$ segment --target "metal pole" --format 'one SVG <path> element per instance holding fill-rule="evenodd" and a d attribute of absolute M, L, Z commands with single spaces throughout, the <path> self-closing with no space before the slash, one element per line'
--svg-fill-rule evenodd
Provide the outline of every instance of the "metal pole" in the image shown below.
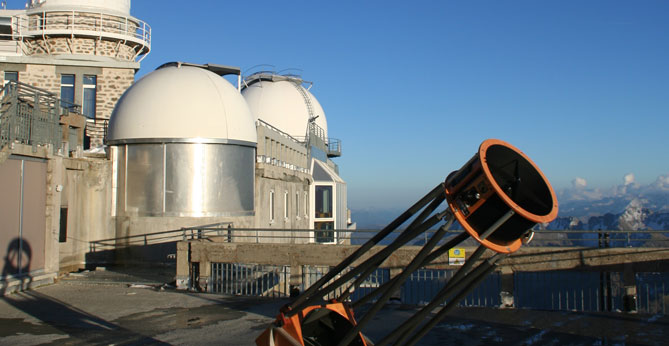
<path fill-rule="evenodd" d="M 439 248 L 428 255 L 423 262 L 421 266 L 427 265 L 440 256 L 445 253 L 449 250 L 468 238 L 469 236 L 466 232 L 462 232 L 462 233 L 455 237 Z M 355 309 L 363 305 L 376 296 L 384 292 L 391 284 L 398 277 L 396 277 L 391 280 L 385 283 L 378 288 L 371 292 L 352 304 L 352 307 Z M 450 226 L 454 220 L 452 220 L 446 225 Z"/>
<path fill-rule="evenodd" d="M 431 191 L 402 214 L 387 226 L 359 248 L 352 254 L 341 262 L 334 268 L 311 286 L 291 304 L 287 306 L 287 310 L 293 310 L 294 312 L 288 312 L 289 316 L 300 310 L 295 309 L 311 298 L 317 290 L 343 270 L 352 264 L 356 260 L 389 234 L 436 197 L 445 193 L 445 187 L 443 183 L 440 183 Z"/>
<path fill-rule="evenodd" d="M 448 289 L 469 272 L 475 263 L 483 254 L 487 249 L 481 244 L 475 251 L 470 258 L 466 260 L 464 264 L 455 274 L 444 287 L 444 290 Z"/>
<path fill-rule="evenodd" d="M 441 195 L 434 199 L 430 205 L 412 222 L 408 228 L 409 229 L 417 226 L 427 217 L 442 203 L 445 198 L 445 195 Z M 352 293 L 352 289 L 357 289 L 362 282 L 376 269 L 378 269 L 373 267 L 368 269 L 356 279 L 356 281 L 343 292 L 342 295 L 337 298 L 337 301 L 344 301 Z M 448 213 L 446 217 L 447 217 L 447 224 L 441 227 L 446 231 L 450 227 L 454 219 L 452 213 Z M 402 233 L 397 241 L 401 241 L 404 240 L 404 233 Z"/>
<path fill-rule="evenodd" d="M 338 345 L 341 346 L 345 346 L 349 344 L 361 330 L 378 312 L 382 308 L 393 293 L 406 279 L 411 273 L 418 269 L 424 260 L 445 234 L 446 230 L 441 227 L 430 239 L 426 245 L 422 248 L 416 256 L 402 272 L 397 278 L 386 290 L 372 307 L 355 326 L 352 330 L 350 330 Z M 449 218 L 453 217 L 449 211 Z"/>
<path fill-rule="evenodd" d="M 385 345 L 401 336 L 403 341 L 409 335 L 432 310 L 444 302 L 450 295 L 468 285 L 481 273 L 485 271 L 490 263 L 493 263 L 498 260 L 493 257 L 485 261 L 469 274 L 456 282 L 452 278 L 446 286 L 440 290 L 428 305 L 422 308 L 419 312 L 412 316 L 404 323 L 390 334 L 385 337 L 380 342 L 376 344 L 378 346 Z M 396 343 L 400 344 L 401 342 Z"/>
<path fill-rule="evenodd" d="M 392 243 L 359 265 L 329 284 L 325 287 L 318 290 L 305 300 L 302 304 L 298 305 L 291 310 L 284 313 L 289 317 L 294 315 L 309 305 L 321 300 L 322 297 L 338 288 L 361 273 L 373 268 L 378 267 L 386 258 L 400 247 L 437 223 L 443 218 L 448 210 L 432 216 L 432 217 L 415 229 L 408 229 Z M 328 274 L 332 273 L 335 270 L 331 270 Z"/>
<path fill-rule="evenodd" d="M 451 311 L 470 291 L 481 283 L 496 267 L 496 262 L 506 255 L 498 253 L 490 259 L 486 260 L 480 267 L 486 266 L 485 270 L 477 276 L 472 278 L 472 282 L 467 286 L 458 294 L 445 306 L 413 336 L 412 336 L 410 341 L 405 345 L 409 346 L 413 346 L 423 337 Z M 407 333 L 398 344 L 400 344 L 410 336 Z"/>
<path fill-rule="evenodd" d="M 510 210 L 505 214 L 492 225 L 485 231 L 480 235 L 480 239 L 484 240 L 488 237 L 495 231 L 505 222 L 515 214 L 514 210 Z"/>
<path fill-rule="evenodd" d="M 21 160 L 20 171 L 20 192 L 19 224 L 19 239 L 18 243 L 19 247 L 17 257 L 18 276 L 22 276 L 22 265 L 23 243 L 23 236 L 22 238 L 23 231 L 24 197 L 24 186 L 25 164 L 25 160 Z"/>

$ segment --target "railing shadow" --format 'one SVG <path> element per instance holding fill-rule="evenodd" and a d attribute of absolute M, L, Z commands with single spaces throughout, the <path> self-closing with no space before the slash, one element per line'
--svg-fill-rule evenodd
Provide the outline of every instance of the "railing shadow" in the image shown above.
<path fill-rule="evenodd" d="M 59 330 L 73 338 L 77 339 L 86 344 L 144 344 L 167 345 L 167 344 L 151 337 L 132 331 L 76 308 L 53 297 L 33 291 L 29 291 L 2 298 L 8 304 L 39 320 L 49 326 Z"/>

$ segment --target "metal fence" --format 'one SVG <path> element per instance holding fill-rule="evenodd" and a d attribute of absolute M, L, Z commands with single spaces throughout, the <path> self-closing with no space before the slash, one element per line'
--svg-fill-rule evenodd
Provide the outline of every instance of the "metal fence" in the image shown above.
<path fill-rule="evenodd" d="M 622 272 L 598 272 L 556 271 L 554 272 L 516 272 L 514 276 L 514 307 L 519 308 L 560 311 L 599 312 L 606 311 L 611 312 L 632 310 L 648 314 L 666 314 L 669 303 L 669 273 L 636 273 L 637 299 L 630 308 L 625 306 L 625 288 L 622 283 Z M 290 286 L 291 270 L 290 266 L 280 266 L 232 263 L 212 263 L 210 291 L 214 293 L 248 296 L 279 297 L 289 297 L 292 289 L 305 290 L 329 271 L 330 267 L 324 266 L 303 266 L 301 273 L 297 273 L 301 279 L 301 286 L 295 287 Z M 455 270 L 420 269 L 410 275 L 401 288 L 400 299 L 403 304 L 421 306 L 427 304 L 444 286 L 454 274 Z M 462 306 L 473 307 L 499 307 L 503 304 L 502 297 L 501 274 L 496 272 L 491 274 L 477 287 L 458 304 Z M 354 302 L 370 293 L 390 279 L 390 269 L 380 268 L 373 273 L 351 294 L 350 299 Z M 350 282 L 322 298 L 326 300 L 338 297 Z"/>
<path fill-rule="evenodd" d="M 666 315 L 668 312 L 667 308 L 669 307 L 669 273 L 636 273 L 637 297 L 638 295 L 637 307 L 640 312 L 652 314 L 661 314 Z"/>
<path fill-rule="evenodd" d="M 1 103 L 0 108 L 0 148 L 12 143 L 18 143 L 35 146 L 40 145 L 51 145 L 55 149 L 60 148 L 62 139 L 62 132 L 59 122 L 60 116 L 65 111 L 64 104 L 52 93 L 20 82 L 10 81 L 0 90 Z"/>
<path fill-rule="evenodd" d="M 588 311 L 623 311 L 623 297 L 625 293 L 621 278 L 622 274 L 617 272 L 590 272 L 568 271 L 552 271 L 550 272 L 515 272 L 514 277 L 515 305 L 519 308 L 525 308 L 549 310 Z"/>
<path fill-rule="evenodd" d="M 425 305 L 435 297 L 436 295 L 454 275 L 455 271 L 450 270 L 420 269 L 410 275 L 403 285 L 401 293 L 401 299 L 403 303 L 415 305 Z M 501 279 L 499 273 L 492 273 L 486 277 L 482 283 L 478 286 L 461 301 L 460 305 L 465 306 L 488 307 L 496 307 L 500 306 L 501 302 L 500 294 L 501 290 Z"/>
<path fill-rule="evenodd" d="M 224 294 L 248 296 L 281 297 L 285 297 L 290 295 L 290 266 L 285 266 L 263 265 L 228 263 L 212 263 L 210 288 L 211 292 Z"/>

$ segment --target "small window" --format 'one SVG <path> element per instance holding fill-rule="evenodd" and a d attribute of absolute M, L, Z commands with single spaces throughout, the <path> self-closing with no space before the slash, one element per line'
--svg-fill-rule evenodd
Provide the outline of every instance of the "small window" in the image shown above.
<path fill-rule="evenodd" d="M 288 191 L 285 191 L 284 196 L 284 217 L 287 221 L 288 217 Z"/>
<path fill-rule="evenodd" d="M 18 72 L 14 71 L 5 71 L 4 74 L 4 82 L 3 86 L 10 82 L 11 81 L 17 82 L 19 77 L 18 74 Z"/>
<path fill-rule="evenodd" d="M 308 200 L 308 192 L 305 191 L 303 195 L 304 195 L 304 204 L 303 202 L 304 208 L 304 216 L 307 217 L 308 215 L 308 205 L 309 207 Z"/>
<path fill-rule="evenodd" d="M 66 207 L 61 207 L 60 210 L 60 218 L 59 239 L 59 243 L 63 243 L 67 242 L 67 224 L 68 208 Z"/>
<path fill-rule="evenodd" d="M 74 96 L 75 76 L 71 74 L 62 74 L 61 77 L 61 86 L 60 97 L 63 102 L 63 107 L 71 110 L 74 105 Z"/>
<path fill-rule="evenodd" d="M 270 191 L 269 202 L 269 208 L 270 218 L 270 222 L 273 222 L 274 220 L 274 191 L 272 190 Z"/>
<path fill-rule="evenodd" d="M 295 195 L 295 214 L 298 219 L 300 216 L 299 205 L 299 192 L 296 192 Z"/>
<path fill-rule="evenodd" d="M 96 93 L 97 79 L 95 75 L 84 75 L 83 80 L 83 98 L 82 113 L 86 116 L 91 119 L 95 119 L 96 109 Z"/>

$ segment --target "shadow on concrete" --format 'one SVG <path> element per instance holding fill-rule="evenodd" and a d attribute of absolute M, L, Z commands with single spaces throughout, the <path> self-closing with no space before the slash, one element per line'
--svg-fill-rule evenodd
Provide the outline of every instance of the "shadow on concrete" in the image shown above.
<path fill-rule="evenodd" d="M 98 249 L 100 250 L 91 249 L 85 256 L 87 266 L 94 268 L 97 266 L 118 265 L 143 265 L 145 266 L 176 265 L 176 241 L 171 242 L 143 245 L 136 245 L 106 249 Z"/>
<path fill-rule="evenodd" d="M 160 341 L 124 328 L 62 302 L 54 298 L 34 291 L 15 294 L 1 299 L 7 303 L 39 320 L 43 323 L 64 333 L 75 340 L 68 340 L 67 344 L 131 344 L 142 344 L 167 345 Z"/>
<path fill-rule="evenodd" d="M 19 281 L 17 289 L 20 291 L 29 288 L 32 281 L 32 277 L 30 274 L 30 269 L 32 257 L 32 251 L 29 243 L 24 238 L 19 237 L 13 239 L 9 244 L 5 255 L 3 259 L 4 263 L 2 271 L 0 275 L 0 283 L 4 283 L 0 289 L 0 296 L 4 296 L 11 281 Z"/>

